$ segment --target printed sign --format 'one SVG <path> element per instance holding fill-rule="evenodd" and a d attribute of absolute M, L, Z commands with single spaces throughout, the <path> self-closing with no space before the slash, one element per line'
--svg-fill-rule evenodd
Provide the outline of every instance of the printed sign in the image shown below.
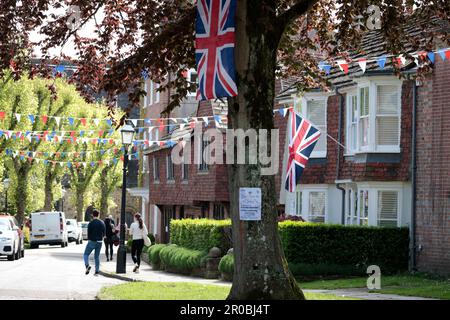
<path fill-rule="evenodd" d="M 239 204 L 240 220 L 247 221 L 257 221 L 261 220 L 261 205 L 262 199 L 261 192 L 261 188 L 240 188 L 239 199 Z"/>

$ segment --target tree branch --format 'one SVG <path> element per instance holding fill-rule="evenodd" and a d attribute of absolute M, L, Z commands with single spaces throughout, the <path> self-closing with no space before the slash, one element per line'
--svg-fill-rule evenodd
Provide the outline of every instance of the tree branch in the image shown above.
<path fill-rule="evenodd" d="M 284 32 L 287 26 L 291 23 L 297 18 L 307 13 L 319 0 L 298 0 L 288 9 L 282 13 L 277 17 L 278 35 L 278 39 L 280 39 Z"/>

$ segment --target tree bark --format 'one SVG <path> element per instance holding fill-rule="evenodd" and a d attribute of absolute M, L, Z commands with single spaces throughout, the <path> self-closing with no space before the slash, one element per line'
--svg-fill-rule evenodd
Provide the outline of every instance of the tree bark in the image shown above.
<path fill-rule="evenodd" d="M 261 164 L 255 165 L 246 164 L 242 165 L 233 164 L 228 166 L 234 254 L 234 269 L 233 284 L 228 299 L 305 299 L 289 269 L 284 254 L 278 232 L 277 193 L 275 186 L 275 176 L 261 176 Z M 248 0 L 239 0 L 236 18 L 236 49 L 235 53 L 238 88 L 239 96 L 229 99 L 228 116 L 229 128 L 256 129 L 269 129 L 268 141 L 270 141 L 270 131 L 273 127 L 273 106 L 275 95 L 275 74 L 277 49 L 279 40 L 276 35 L 276 18 L 274 1 Z M 239 215 L 239 191 L 240 187 L 260 187 L 262 192 L 262 221 L 241 221 Z M 249 146 L 245 145 L 248 153 Z"/>
<path fill-rule="evenodd" d="M 101 194 L 100 201 L 100 214 L 102 219 L 106 218 L 108 214 L 108 208 L 109 210 L 108 201 L 109 196 L 108 179 L 108 170 L 106 166 L 102 171 L 100 177 Z"/>
<path fill-rule="evenodd" d="M 24 164 L 20 165 L 16 166 L 17 184 L 17 189 L 15 202 L 16 202 L 17 213 L 15 216 L 19 223 L 22 224 L 24 220 L 26 210 L 26 206 L 28 202 L 28 178 L 30 170 L 30 166 Z"/>
<path fill-rule="evenodd" d="M 53 176 L 50 172 L 46 172 L 45 181 L 45 185 L 44 190 L 45 194 L 44 205 L 44 211 L 52 211 L 54 202 L 53 190 L 52 186 L 54 177 Z"/>
<path fill-rule="evenodd" d="M 84 198 L 85 190 L 82 188 L 76 188 L 76 205 L 77 221 L 83 221 L 84 216 L 83 208 L 84 210 Z"/>

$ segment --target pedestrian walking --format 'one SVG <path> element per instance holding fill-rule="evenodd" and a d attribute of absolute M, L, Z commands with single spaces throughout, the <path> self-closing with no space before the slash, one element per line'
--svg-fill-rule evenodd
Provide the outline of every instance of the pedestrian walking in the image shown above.
<path fill-rule="evenodd" d="M 140 214 L 135 214 L 134 218 L 134 222 L 130 225 L 130 233 L 132 237 L 132 242 L 131 253 L 132 259 L 135 264 L 133 271 L 134 272 L 139 274 L 139 270 L 141 259 L 140 259 L 143 247 L 144 247 L 144 240 L 147 236 L 148 232 L 146 227 L 144 224 Z"/>
<path fill-rule="evenodd" d="M 100 256 L 101 249 L 106 227 L 103 221 L 99 219 L 100 212 L 94 209 L 92 213 L 93 219 L 88 225 L 88 242 L 85 249 L 84 254 L 84 261 L 86 268 L 85 275 L 89 274 L 91 267 L 89 264 L 89 259 L 90 255 L 94 250 L 95 270 L 95 276 L 97 276 L 99 272 L 100 260 L 99 256 Z"/>
<path fill-rule="evenodd" d="M 104 240 L 105 246 L 105 251 L 107 259 L 107 261 L 112 261 L 113 259 L 113 247 L 114 243 L 113 238 L 115 235 L 115 226 L 114 221 L 112 215 L 110 215 L 104 220 L 105 226 L 105 236 Z"/>

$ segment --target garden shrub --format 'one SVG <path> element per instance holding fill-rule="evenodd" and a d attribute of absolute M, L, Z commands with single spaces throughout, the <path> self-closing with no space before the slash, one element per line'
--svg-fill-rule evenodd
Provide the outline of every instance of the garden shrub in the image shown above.
<path fill-rule="evenodd" d="M 186 219 L 178 220 L 172 219 L 170 227 L 170 243 L 187 248 L 202 251 L 208 251 L 213 247 L 217 247 L 221 249 L 222 253 L 226 253 L 231 246 L 230 227 L 231 229 L 231 220 L 194 219 Z"/>
<path fill-rule="evenodd" d="M 156 244 L 151 246 L 150 246 L 147 251 L 149 258 L 150 263 L 155 266 L 159 266 L 161 261 L 160 258 L 160 252 L 163 248 L 167 246 L 166 244 Z"/>
<path fill-rule="evenodd" d="M 187 272 L 191 271 L 194 269 L 204 267 L 206 262 L 207 252 L 206 251 L 194 250 L 179 246 L 175 244 L 171 244 L 164 247 L 159 251 L 159 255 L 161 263 L 164 267 L 178 271 Z"/>
<path fill-rule="evenodd" d="M 406 270 L 408 265 L 409 228 L 383 227 L 373 227 L 351 226 L 307 223 L 290 221 L 279 223 L 280 235 L 287 261 L 291 264 L 303 266 L 310 265 L 318 266 L 325 265 L 332 266 L 331 270 L 337 265 L 341 266 L 359 273 L 364 272 L 368 265 L 378 265 L 383 272 L 394 272 Z"/>
<path fill-rule="evenodd" d="M 220 261 L 218 268 L 220 272 L 225 274 L 232 275 L 233 275 L 234 271 L 234 258 L 233 254 L 225 254 Z"/>

